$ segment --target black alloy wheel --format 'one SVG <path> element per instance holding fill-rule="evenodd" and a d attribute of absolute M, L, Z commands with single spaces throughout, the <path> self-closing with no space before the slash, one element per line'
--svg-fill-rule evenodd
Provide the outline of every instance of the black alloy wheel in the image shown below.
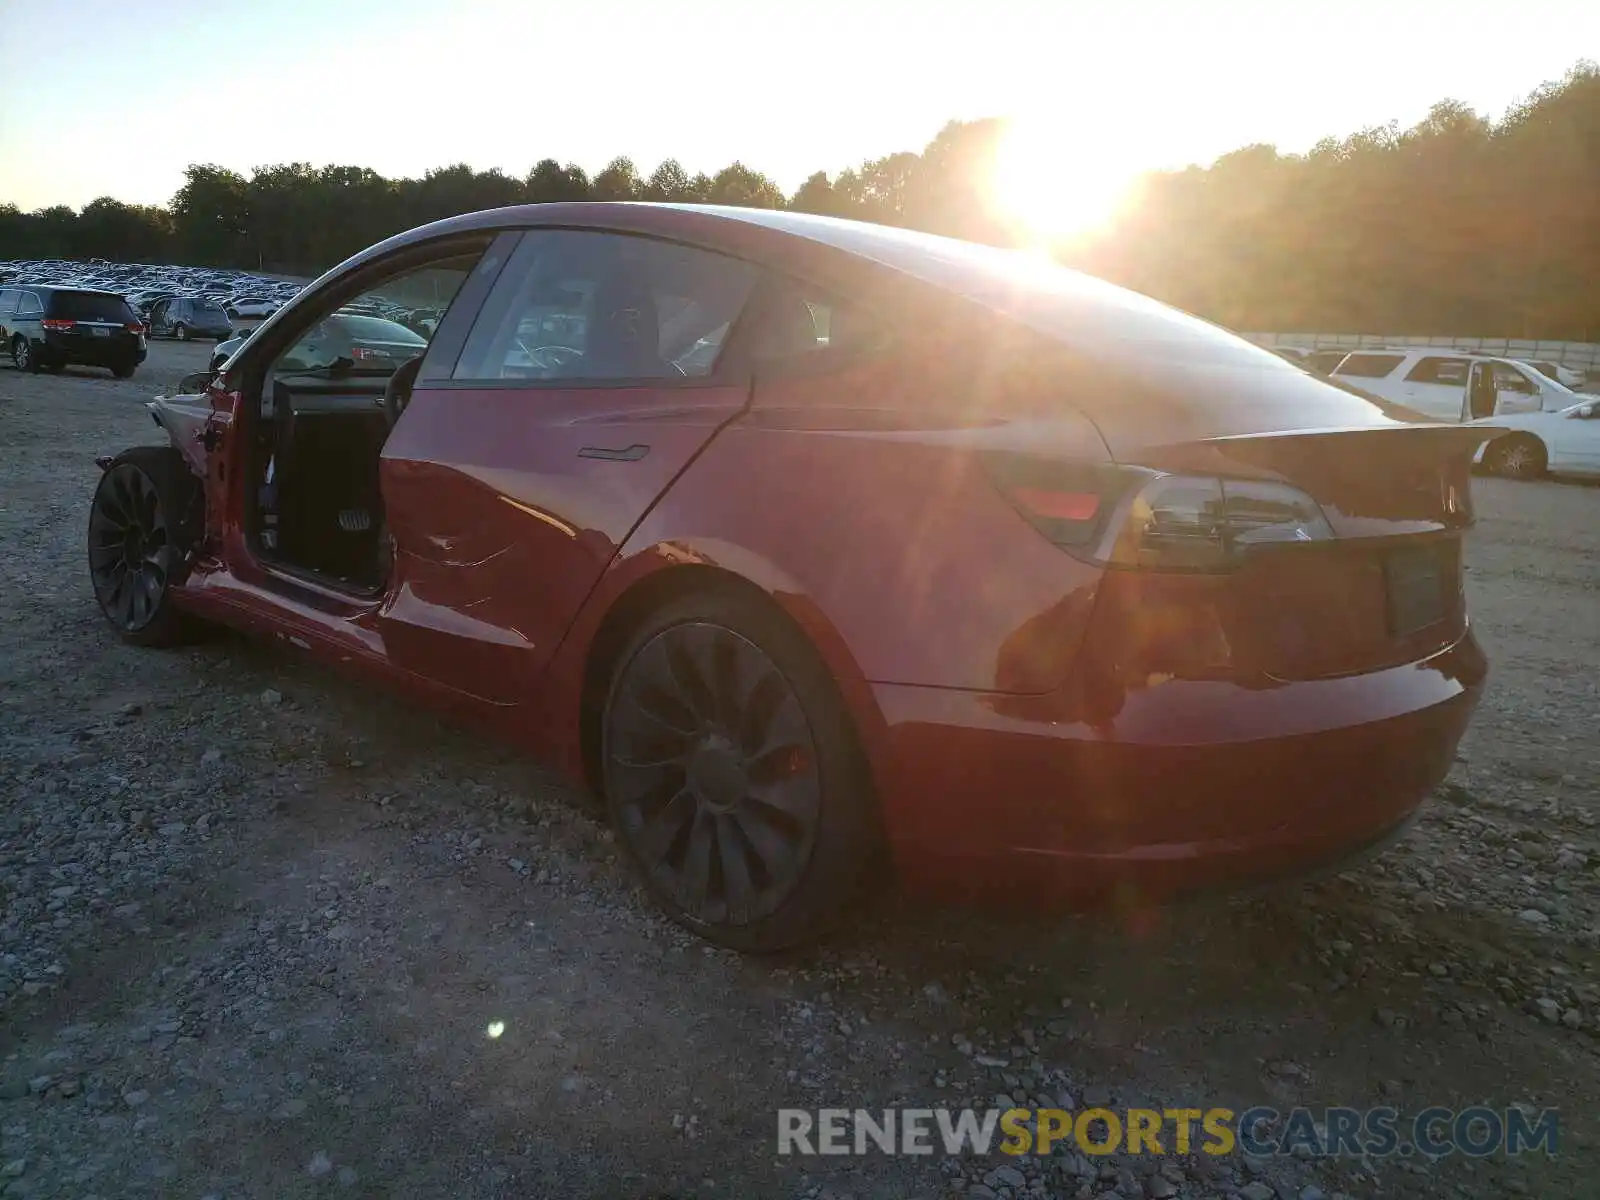
<path fill-rule="evenodd" d="M 179 524 L 187 517 L 186 509 L 198 486 L 187 473 L 176 451 L 168 447 L 142 447 L 120 455 L 102 476 L 92 502 L 88 534 L 89 569 L 96 599 L 109 623 L 126 640 L 139 644 L 167 644 L 180 640 L 181 619 L 168 600 L 184 562 L 186 537 Z"/>
<path fill-rule="evenodd" d="M 653 893 L 677 920 L 710 939 L 744 950 L 768 951 L 811 939 L 830 925 L 851 897 L 877 844 L 875 810 L 849 726 L 826 673 L 805 640 L 741 599 L 709 596 L 665 615 L 642 630 L 615 672 L 602 716 L 601 763 L 603 784 L 614 829 Z"/>

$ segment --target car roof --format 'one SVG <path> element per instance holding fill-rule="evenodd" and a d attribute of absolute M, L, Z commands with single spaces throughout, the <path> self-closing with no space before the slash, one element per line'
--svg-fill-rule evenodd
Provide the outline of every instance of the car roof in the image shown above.
<path fill-rule="evenodd" d="M 19 282 L 17 286 L 31 291 L 44 292 L 64 292 L 107 295 L 116 298 L 123 298 L 122 293 L 105 288 L 68 284 L 28 284 Z"/>
<path fill-rule="evenodd" d="M 1139 294 L 1059 265 L 1042 256 L 910 230 L 805 213 L 721 206 L 612 202 L 587 202 L 510 206 L 451 217 L 395 235 L 332 269 L 317 284 L 406 247 L 447 236 L 544 227 L 631 233 L 664 237 L 754 260 L 824 285 L 874 278 L 910 280 L 1008 317 L 1081 350 L 1113 353 L 1133 346 L 1143 356 L 1174 349 L 1190 363 L 1205 360 L 1237 362 L 1255 356 L 1294 370 L 1280 358 L 1211 323 Z"/>

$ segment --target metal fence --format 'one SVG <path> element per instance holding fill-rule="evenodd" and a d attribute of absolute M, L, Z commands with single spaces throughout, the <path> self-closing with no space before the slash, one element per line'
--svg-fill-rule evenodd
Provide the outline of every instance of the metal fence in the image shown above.
<path fill-rule="evenodd" d="M 1400 336 L 1368 334 L 1288 333 L 1244 333 L 1244 337 L 1263 346 L 1289 346 L 1316 349 L 1423 346 L 1449 348 L 1511 359 L 1549 361 L 1587 372 L 1592 376 L 1600 375 L 1600 344 L 1546 340 L 1434 336 Z"/>

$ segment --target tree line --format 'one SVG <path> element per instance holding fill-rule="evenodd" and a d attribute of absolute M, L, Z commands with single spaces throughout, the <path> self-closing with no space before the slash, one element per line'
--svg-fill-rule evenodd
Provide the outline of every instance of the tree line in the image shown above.
<path fill-rule="evenodd" d="M 1058 250 L 1063 260 L 1237 329 L 1539 337 L 1600 341 L 1600 66 L 1583 61 L 1493 121 L 1447 99 L 1410 129 L 1393 123 L 1322 141 L 1305 154 L 1282 154 L 1269 145 L 1248 146 L 1203 166 L 1143 176 L 1121 213 L 1094 237 Z M 831 176 L 819 170 L 787 196 L 770 178 L 738 161 L 713 175 L 691 174 L 671 159 L 643 176 L 628 157 L 617 158 L 591 178 L 581 167 L 543 159 L 523 177 L 458 164 L 429 171 L 420 179 L 387 179 L 369 168 L 295 163 L 258 167 L 247 177 L 216 165 L 192 165 L 168 207 L 135 206 L 102 196 L 79 211 L 61 205 L 26 213 L 0 204 L 0 259 L 58 257 L 203 264 L 314 274 L 396 231 L 462 212 L 528 202 L 650 200 L 781 208 L 874 221 L 1003 245 L 1016 244 L 1020 232 L 997 211 L 989 188 L 1003 120 L 950 122 L 921 152 L 896 152 Z"/>

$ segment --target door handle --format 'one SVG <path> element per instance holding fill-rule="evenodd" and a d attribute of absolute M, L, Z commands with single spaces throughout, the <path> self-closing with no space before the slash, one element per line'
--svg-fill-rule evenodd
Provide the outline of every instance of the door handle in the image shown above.
<path fill-rule="evenodd" d="M 611 448 L 591 446 L 582 447 L 577 452 L 579 457 L 611 461 L 620 461 L 629 462 L 641 460 L 648 454 L 650 446 L 636 443 L 624 448 Z"/>

